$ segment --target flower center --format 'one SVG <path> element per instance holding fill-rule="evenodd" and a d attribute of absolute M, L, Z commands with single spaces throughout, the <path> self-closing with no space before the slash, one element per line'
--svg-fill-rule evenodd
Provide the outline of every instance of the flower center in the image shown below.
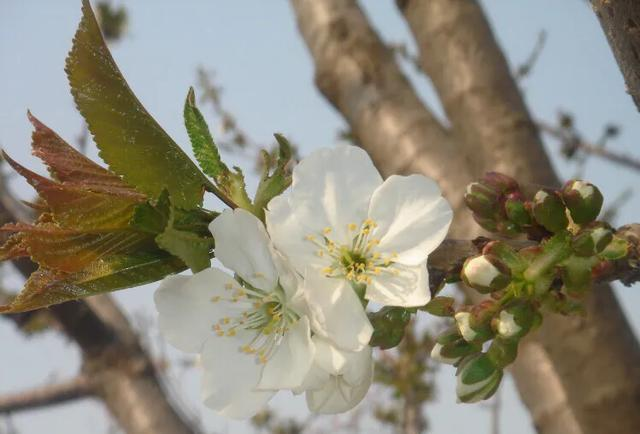
<path fill-rule="evenodd" d="M 237 304 L 239 312 L 236 316 L 223 317 L 212 325 L 212 329 L 218 337 L 233 337 L 241 330 L 253 332 L 253 337 L 250 341 L 239 348 L 241 352 L 254 356 L 259 363 L 265 364 L 273 354 L 292 324 L 299 319 L 298 315 L 287 306 L 284 290 L 279 285 L 271 291 L 265 291 L 254 287 L 245 281 L 238 278 L 238 281 L 229 282 L 225 286 L 224 295 L 212 297 L 210 301 L 214 303 L 222 301 Z"/>
<path fill-rule="evenodd" d="M 371 283 L 372 277 L 385 273 L 397 274 L 398 270 L 389 267 L 397 256 L 395 252 L 385 256 L 376 250 L 381 241 L 373 237 L 372 232 L 378 225 L 371 219 L 365 219 L 359 226 L 354 223 L 347 224 L 347 230 L 350 241 L 341 244 L 335 241 L 330 236 L 333 231 L 331 227 L 327 227 L 319 234 L 309 234 L 305 239 L 318 247 L 317 256 L 327 259 L 328 266 L 321 270 L 326 276 L 344 278 L 355 283 Z"/>

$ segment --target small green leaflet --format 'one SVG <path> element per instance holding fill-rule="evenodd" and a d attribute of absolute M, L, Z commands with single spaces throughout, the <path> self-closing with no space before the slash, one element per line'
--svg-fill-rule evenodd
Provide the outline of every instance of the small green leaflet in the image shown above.
<path fill-rule="evenodd" d="M 284 192 L 291 184 L 291 175 L 287 170 L 287 166 L 292 157 L 292 148 L 290 143 L 282 134 L 274 134 L 279 146 L 279 154 L 276 166 L 272 174 L 269 174 L 269 156 L 264 150 L 261 155 L 264 161 L 264 167 L 260 182 L 257 189 L 254 202 L 255 209 L 259 218 L 263 218 L 265 210 L 270 200 Z"/>
<path fill-rule="evenodd" d="M 83 16 L 74 38 L 73 47 L 66 60 L 66 70 L 74 99 L 80 112 L 85 119 L 99 149 L 102 158 L 112 170 L 123 177 L 125 181 L 152 198 L 158 198 L 163 189 L 167 189 L 175 205 L 187 210 L 201 205 L 205 185 L 209 182 L 199 169 L 151 116 L 132 92 L 118 68 L 106 45 L 88 0 L 83 0 Z"/>

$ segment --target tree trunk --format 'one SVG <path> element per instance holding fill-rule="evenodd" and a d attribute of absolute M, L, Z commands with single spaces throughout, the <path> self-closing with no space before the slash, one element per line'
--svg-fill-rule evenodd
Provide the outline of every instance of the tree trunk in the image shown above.
<path fill-rule="evenodd" d="M 640 111 L 640 3 L 636 0 L 590 0 L 592 7 L 598 18 L 608 40 L 626 83 L 627 91 L 631 96 L 636 106 Z"/>
<path fill-rule="evenodd" d="M 292 0 L 299 27 L 316 65 L 316 83 L 323 94 L 345 117 L 360 145 L 367 150 L 382 173 L 423 173 L 436 179 L 454 208 L 455 218 L 451 233 L 454 237 L 471 237 L 480 233 L 461 203 L 465 185 L 486 170 L 497 170 L 516 176 L 520 181 L 557 185 L 558 180 L 541 145 L 538 135 L 484 15 L 477 4 L 470 0 L 400 1 L 399 5 L 421 49 L 421 66 L 433 81 L 451 122 L 449 130 L 438 124 L 419 100 L 389 52 L 354 0 Z M 542 328 L 521 346 L 522 355 L 513 370 L 519 390 L 540 432 L 547 434 L 594 433 L 614 432 L 623 434 L 640 433 L 640 416 L 636 411 L 640 394 L 640 349 L 610 289 L 601 286 L 588 303 L 588 318 L 574 319 L 548 315 Z"/>

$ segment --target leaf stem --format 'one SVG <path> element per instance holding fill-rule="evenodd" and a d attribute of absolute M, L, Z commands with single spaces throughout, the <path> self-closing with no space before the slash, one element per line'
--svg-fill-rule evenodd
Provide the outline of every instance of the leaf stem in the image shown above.
<path fill-rule="evenodd" d="M 209 182 L 205 184 L 205 190 L 213 194 L 217 197 L 224 203 L 232 209 L 238 208 L 238 205 L 224 194 L 221 190 L 212 183 Z"/>

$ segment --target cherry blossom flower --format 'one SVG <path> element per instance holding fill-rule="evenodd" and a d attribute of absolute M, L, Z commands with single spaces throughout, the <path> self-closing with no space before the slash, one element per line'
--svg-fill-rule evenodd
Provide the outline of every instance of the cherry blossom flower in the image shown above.
<path fill-rule="evenodd" d="M 344 350 L 361 350 L 370 338 L 370 325 L 363 311 L 361 301 L 352 288 L 364 291 L 363 298 L 385 305 L 411 307 L 425 305 L 430 299 L 426 263 L 428 255 L 444 240 L 452 218 L 452 210 L 433 180 L 421 175 L 391 176 L 384 182 L 365 151 L 355 146 L 341 146 L 336 148 L 317 150 L 294 167 L 291 194 L 276 197 L 269 203 L 266 218 L 268 231 L 276 248 L 286 256 L 305 281 L 305 293 L 314 312 L 310 317 L 316 332 L 331 339 Z M 339 330 L 353 330 L 350 336 Z"/>
<path fill-rule="evenodd" d="M 159 314 L 160 330 L 172 345 L 185 352 L 200 353 L 204 374 L 202 393 L 205 404 L 225 416 L 233 418 L 248 418 L 258 412 L 279 389 L 292 389 L 300 386 L 306 377 L 314 359 L 315 347 L 311 339 L 310 325 L 300 301 L 297 276 L 289 270 L 281 257 L 272 247 L 263 225 L 255 216 L 241 209 L 224 211 L 209 227 L 216 241 L 216 256 L 224 266 L 235 272 L 236 278 L 219 269 L 209 268 L 191 276 L 173 276 L 165 279 L 155 294 L 155 301 Z"/>

